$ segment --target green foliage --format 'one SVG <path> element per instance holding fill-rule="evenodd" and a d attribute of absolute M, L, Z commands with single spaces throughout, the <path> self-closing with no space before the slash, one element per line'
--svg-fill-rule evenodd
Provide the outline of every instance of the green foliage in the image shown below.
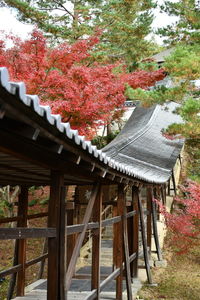
<path fill-rule="evenodd" d="M 104 147 L 108 144 L 119 134 L 119 130 L 115 131 L 114 131 L 110 133 L 106 136 L 97 136 L 92 140 L 92 144 L 97 146 L 98 149 L 100 149 Z"/>
<path fill-rule="evenodd" d="M 200 100 L 199 99 L 195 99 L 191 97 L 189 97 L 184 103 L 182 107 L 181 106 L 180 114 L 184 120 L 189 121 L 193 121 L 195 118 L 197 121 L 198 122 L 200 122 Z M 199 126 L 198 126 L 198 130 L 200 130 L 200 126 Z"/>
<path fill-rule="evenodd" d="M 198 0 L 180 0 L 178 1 L 165 1 L 163 6 L 161 4 L 161 11 L 167 13 L 168 15 L 178 17 L 178 22 L 177 20 L 175 24 L 169 25 L 158 30 L 158 33 L 167 38 L 165 41 L 168 44 L 180 42 L 188 43 L 189 44 L 194 43 L 198 43 L 200 39 L 200 9 L 198 5 Z"/>
<path fill-rule="evenodd" d="M 37 204 L 37 199 L 31 199 L 33 200 L 29 201 L 28 206 L 31 207 Z"/>
<path fill-rule="evenodd" d="M 129 86 L 127 86 L 126 91 L 126 97 L 131 100 L 140 100 L 142 105 L 146 107 L 148 107 L 155 104 L 162 104 L 167 101 L 173 101 L 175 100 L 179 102 L 182 100 L 185 91 L 183 85 L 172 88 L 167 88 L 164 86 L 160 86 L 152 90 L 145 90 L 140 88 L 136 89 L 134 89 Z"/>
<path fill-rule="evenodd" d="M 149 42 L 144 38 L 151 32 L 151 24 L 153 19 L 152 8 L 156 6 L 154 0 L 131 1 L 115 0 L 105 0 L 107 1 L 93 0 L 84 1 L 82 0 L 76 1 L 72 0 L 67 2 L 62 0 L 55 1 L 17 0 L 6 0 L 2 1 L 6 5 L 17 9 L 19 19 L 24 22 L 36 24 L 43 31 L 57 39 L 61 38 L 71 42 L 88 37 L 96 32 L 100 32 L 101 36 L 101 42 L 98 46 L 95 53 L 95 60 L 108 60 L 115 61 L 121 59 L 125 59 L 129 64 L 133 61 L 138 61 L 143 58 L 152 54 L 155 49 L 154 43 Z"/>
<path fill-rule="evenodd" d="M 178 45 L 169 57 L 166 57 L 166 62 L 164 63 L 164 67 L 166 71 L 170 73 L 170 76 L 174 78 L 174 80 L 178 81 L 183 80 L 188 81 L 198 79 L 200 75 L 200 55 L 199 57 L 200 46 L 198 45 Z"/>
<path fill-rule="evenodd" d="M 41 205 L 45 205 L 48 204 L 49 198 L 48 196 L 47 198 L 43 199 L 39 202 Z"/>
<path fill-rule="evenodd" d="M 189 139 L 193 139 L 198 140 L 200 137 L 200 99 L 195 99 L 191 97 L 190 97 L 185 100 L 185 101 L 179 111 L 179 113 L 185 122 L 184 124 L 172 124 L 168 129 L 168 133 L 173 135 L 178 133 Z"/>
<path fill-rule="evenodd" d="M 184 103 L 180 109 L 179 112 L 185 122 L 186 123 L 180 124 L 173 124 L 167 129 L 168 134 L 172 135 L 176 135 L 178 134 L 184 136 L 186 139 L 186 151 L 189 155 L 188 156 L 188 176 L 192 179 L 200 182 L 200 99 L 196 99 L 189 97 Z"/>

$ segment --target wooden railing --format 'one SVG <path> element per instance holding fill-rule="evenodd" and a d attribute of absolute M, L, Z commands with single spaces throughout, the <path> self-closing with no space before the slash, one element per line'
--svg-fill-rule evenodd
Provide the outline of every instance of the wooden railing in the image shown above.
<path fill-rule="evenodd" d="M 113 226 L 113 232 L 114 236 L 113 245 L 113 260 L 114 268 L 112 273 L 104 277 L 101 283 L 96 272 L 96 266 L 92 263 L 92 290 L 88 294 L 87 299 L 93 299 L 98 298 L 99 293 L 109 284 L 111 280 L 116 279 L 117 293 L 120 299 L 121 290 L 120 289 L 124 275 L 126 279 L 129 297 L 131 294 L 130 288 L 131 282 L 131 277 L 137 276 L 139 251 L 138 244 L 139 218 L 141 226 L 143 243 L 143 250 L 148 279 L 150 283 L 152 281 L 148 257 L 148 251 L 151 235 L 151 220 L 149 219 L 147 223 L 147 230 L 145 229 L 144 214 L 147 214 L 147 219 L 153 216 L 152 221 L 155 227 L 156 221 L 154 217 L 155 213 L 155 209 L 152 205 L 148 205 L 148 211 L 143 210 L 137 187 L 133 188 L 133 200 L 127 211 L 127 208 L 124 196 L 124 186 L 119 188 L 119 201 L 112 206 L 114 216 L 103 220 L 101 210 L 99 213 L 99 218 L 93 218 L 94 222 L 89 222 L 93 213 L 89 210 L 91 204 L 89 201 L 82 224 L 64 226 L 62 231 L 64 236 L 69 236 L 76 235 L 78 236 L 67 272 L 70 281 L 66 284 L 68 290 L 73 276 L 76 263 L 85 234 L 87 230 L 91 230 L 93 242 L 92 255 L 96 259 L 96 253 L 100 258 L 100 249 L 97 237 L 101 238 L 101 230 L 107 226 Z M 20 251 L 19 242 L 24 241 L 29 238 L 43 238 L 56 241 L 60 232 L 57 228 L 53 227 L 43 228 L 34 228 L 19 227 L 15 228 L 0 228 L 0 240 L 7 239 L 15 239 Z M 25 270 L 29 267 L 39 262 L 43 262 L 48 258 L 53 257 L 47 252 L 47 247 L 40 256 L 28 261 L 24 261 L 25 254 L 24 250 L 16 254 L 18 258 L 15 262 L 13 266 L 0 272 L 0 278 L 14 274 L 22 275 L 21 280 L 18 279 L 17 288 L 20 292 L 24 289 L 25 281 Z M 18 216 L 10 218 L 0 219 L 0 224 L 17 221 L 19 225 L 23 217 Z M 34 219 L 48 216 L 48 212 L 26 215 L 26 220 Z M 94 205 L 94 201 L 100 197 L 94 188 L 91 198 L 92 204 L 95 209 L 98 202 Z M 152 198 L 152 193 L 150 191 L 147 198 L 150 204 Z M 154 233 L 156 232 L 156 228 L 154 228 Z M 49 299 L 54 299 L 49 296 Z M 99 261 L 98 268 L 100 268 Z M 152 213 L 152 207 L 154 210 Z M 105 211 L 110 210 L 110 208 Z"/>

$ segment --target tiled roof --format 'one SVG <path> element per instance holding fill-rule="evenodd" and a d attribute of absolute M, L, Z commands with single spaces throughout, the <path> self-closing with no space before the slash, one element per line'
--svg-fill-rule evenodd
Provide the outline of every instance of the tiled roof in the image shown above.
<path fill-rule="evenodd" d="M 0 85 L 4 88 L 11 94 L 17 96 L 17 99 L 26 106 L 32 109 L 33 113 L 37 114 L 47 122 L 56 128 L 63 135 L 63 139 L 67 139 L 73 141 L 81 149 L 91 155 L 91 159 L 93 158 L 97 159 L 105 164 L 105 167 L 110 167 L 120 172 L 125 175 L 144 180 L 151 183 L 164 183 L 170 176 L 170 172 L 177 156 L 182 146 L 182 142 L 173 142 L 163 139 L 161 144 L 165 145 L 170 144 L 170 157 L 165 159 L 167 148 L 166 149 L 164 157 L 165 161 L 169 161 L 169 163 L 166 167 L 166 169 L 161 166 L 163 164 L 156 165 L 152 159 L 148 160 L 143 143 L 139 143 L 141 148 L 138 153 L 134 154 L 134 152 L 130 155 L 131 148 L 127 147 L 127 154 L 124 150 L 117 154 L 112 151 L 112 144 L 119 149 L 125 149 L 124 145 L 138 143 L 141 136 L 153 139 L 158 133 L 159 137 L 155 139 L 154 143 L 161 141 L 160 136 L 161 135 L 160 130 L 163 127 L 158 126 L 159 116 L 161 112 L 161 119 L 169 117 L 170 119 L 167 123 L 168 125 L 174 121 L 173 113 L 164 111 L 159 105 L 155 108 L 147 109 L 141 113 L 141 108 L 135 110 L 132 116 L 118 137 L 105 148 L 101 150 L 92 145 L 90 141 L 85 140 L 85 137 L 78 134 L 78 131 L 71 128 L 69 123 L 62 123 L 60 115 L 55 115 L 51 113 L 51 107 L 40 105 L 38 96 L 26 94 L 26 88 L 23 82 L 18 83 L 9 81 L 9 75 L 7 69 L 1 66 L 0 71 Z M 159 163 L 162 159 L 162 154 L 160 152 L 159 159 Z M 151 138 L 152 131 L 148 131 L 151 127 L 153 131 L 153 137 Z M 151 148 L 148 148 L 150 158 Z M 133 121 L 134 116 L 137 118 Z M 159 149 L 159 145 L 155 148 Z M 118 146 L 115 145 L 117 141 Z M 175 153 L 173 156 L 171 152 Z M 178 120 L 176 115 L 176 120 Z"/>
<path fill-rule="evenodd" d="M 182 122 L 181 117 L 172 112 L 177 108 L 178 104 L 171 102 L 163 106 L 158 105 L 150 108 L 136 107 L 130 118 L 118 136 L 102 150 L 110 157 L 121 163 L 130 165 L 133 172 L 136 177 L 147 181 L 160 182 L 166 182 L 171 175 L 171 171 L 181 150 L 184 141 L 178 139 L 172 140 L 166 139 L 162 134 L 162 130 L 167 128 L 171 123 Z"/>

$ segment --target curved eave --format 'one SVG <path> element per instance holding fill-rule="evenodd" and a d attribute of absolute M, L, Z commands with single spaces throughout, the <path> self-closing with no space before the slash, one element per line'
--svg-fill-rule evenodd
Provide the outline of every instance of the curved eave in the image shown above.
<path fill-rule="evenodd" d="M 17 118 L 19 117 L 17 115 L 20 110 L 20 120 L 26 123 L 38 128 L 42 134 L 73 154 L 75 153 L 93 166 L 92 171 L 93 172 L 95 168 L 102 171 L 100 176 L 104 177 L 109 173 L 113 179 L 116 176 L 132 181 L 137 180 L 149 183 L 161 184 L 165 182 L 170 174 L 167 174 L 166 177 L 162 177 L 157 176 L 151 177 L 150 171 L 148 174 L 136 169 L 134 165 L 135 163 L 130 164 L 130 162 L 126 163 L 115 157 L 111 158 L 104 150 L 99 150 L 88 141 L 86 140 L 84 136 L 79 135 L 77 130 L 72 130 L 69 123 L 62 123 L 60 115 L 51 114 L 51 107 L 40 105 L 38 97 L 34 95 L 27 95 L 25 84 L 22 82 L 18 83 L 9 81 L 9 75 L 6 68 L 0 68 L 0 77 L 1 97 L 0 95 L 1 111 L 3 115 L 4 110 Z M 7 95 L 11 95 L 10 101 L 7 101 Z"/>

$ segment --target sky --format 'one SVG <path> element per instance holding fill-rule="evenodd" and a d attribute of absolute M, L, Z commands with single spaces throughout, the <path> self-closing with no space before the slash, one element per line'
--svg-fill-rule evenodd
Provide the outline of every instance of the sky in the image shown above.
<path fill-rule="evenodd" d="M 25 39 L 32 30 L 34 26 L 30 25 L 24 24 L 18 21 L 15 16 L 16 12 L 12 9 L 3 7 L 0 7 L 0 30 L 4 30 L 7 34 L 8 33 L 12 31 L 15 35 L 19 36 L 24 39 Z M 155 11 L 155 19 L 152 25 L 153 29 L 156 29 L 172 23 L 177 20 L 177 18 L 171 17 L 164 13 L 160 13 L 158 8 Z M 155 40 L 160 44 L 162 44 L 162 39 L 156 35 Z M 164 1 L 162 0 L 158 0 L 159 4 L 162 4 L 160 3 Z"/>

